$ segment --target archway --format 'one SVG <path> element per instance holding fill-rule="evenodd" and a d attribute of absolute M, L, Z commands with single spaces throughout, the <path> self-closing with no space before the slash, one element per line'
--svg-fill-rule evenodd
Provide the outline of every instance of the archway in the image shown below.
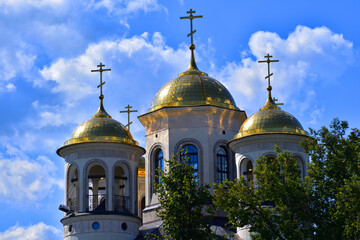
<path fill-rule="evenodd" d="M 78 198 L 79 194 L 78 183 L 79 183 L 78 178 L 78 171 L 75 165 L 70 165 L 69 169 L 68 167 L 67 180 L 67 187 L 66 200 L 66 204 L 69 208 L 70 206 L 70 213 L 78 212 Z"/>
<path fill-rule="evenodd" d="M 119 165 L 115 167 L 114 178 L 114 191 L 113 189 L 114 195 L 114 210 L 117 211 L 125 212 L 129 212 L 129 204 L 130 200 L 129 193 L 129 175 L 126 167 L 119 164 L 121 165 Z"/>
<path fill-rule="evenodd" d="M 242 160 L 240 168 L 240 175 L 244 177 L 247 183 L 250 184 L 252 180 L 253 182 L 254 177 L 253 172 L 253 164 L 251 160 L 246 158 Z"/>
<path fill-rule="evenodd" d="M 105 170 L 102 166 L 98 165 L 93 165 L 90 169 L 88 176 L 88 200 L 89 211 L 105 211 L 106 209 L 106 175 Z"/>

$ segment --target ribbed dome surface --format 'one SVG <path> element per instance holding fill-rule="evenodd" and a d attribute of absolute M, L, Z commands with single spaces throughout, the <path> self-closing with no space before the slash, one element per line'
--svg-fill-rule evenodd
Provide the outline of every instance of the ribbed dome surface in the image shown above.
<path fill-rule="evenodd" d="M 77 127 L 73 132 L 68 141 L 66 141 L 64 145 L 68 145 L 77 143 L 90 142 L 110 142 L 123 143 L 137 146 L 139 144 L 135 141 L 134 141 L 129 131 L 119 122 L 111 118 L 111 116 L 107 114 L 101 102 L 99 109 L 95 115 L 90 119 L 86 121 Z"/>
<path fill-rule="evenodd" d="M 308 136 L 308 134 L 303 128 L 299 121 L 293 116 L 287 112 L 280 109 L 272 100 L 268 101 L 261 110 L 257 112 L 247 119 L 242 125 L 238 134 L 233 138 L 236 139 L 252 135 L 261 134 L 280 133 L 291 134 L 304 135 Z"/>
<path fill-rule="evenodd" d="M 236 106 L 233 98 L 227 89 L 218 81 L 197 70 L 198 71 L 189 71 L 182 73 L 176 78 L 165 84 L 158 92 L 154 98 L 149 112 L 157 110 L 164 107 L 172 107 L 195 106 L 209 105 L 231 109 L 238 109 Z"/>

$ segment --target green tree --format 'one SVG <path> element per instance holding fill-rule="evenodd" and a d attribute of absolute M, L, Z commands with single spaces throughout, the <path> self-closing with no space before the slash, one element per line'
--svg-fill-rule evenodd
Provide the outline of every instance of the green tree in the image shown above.
<path fill-rule="evenodd" d="M 329 129 L 324 127 L 317 131 L 311 130 L 311 134 L 313 138 L 305 140 L 302 145 L 305 151 L 310 157 L 308 182 L 311 184 L 311 190 L 313 201 L 311 210 L 313 215 L 312 220 L 316 227 L 314 239 L 360 239 L 360 137 L 360 133 L 358 129 L 352 129 L 347 135 L 348 127 L 348 122 L 334 119 Z"/>
<path fill-rule="evenodd" d="M 212 195 L 210 194 L 208 185 L 200 186 L 198 180 L 197 175 L 194 174 L 194 168 L 185 161 L 178 162 L 174 155 L 170 160 L 166 161 L 168 169 L 163 171 L 159 170 L 159 176 L 160 180 L 159 184 L 154 183 L 154 189 L 157 195 L 160 204 L 160 208 L 157 213 L 163 222 L 162 228 L 166 234 L 165 239 L 179 240 L 200 239 L 213 239 L 214 235 L 210 228 L 211 226 L 210 218 L 204 216 L 204 208 L 212 201 Z M 156 238 L 158 237 L 152 236 L 149 238 Z"/>
<path fill-rule="evenodd" d="M 233 182 L 229 181 L 217 186 L 214 203 L 228 213 L 230 224 L 234 227 L 249 226 L 254 239 L 317 239 L 321 240 L 336 239 L 360 239 L 360 139 L 359 129 L 352 129 L 348 135 L 348 123 L 335 118 L 329 129 L 324 127 L 317 131 L 311 130 L 311 138 L 306 138 L 302 143 L 304 150 L 310 157 L 310 162 L 308 166 L 308 176 L 302 180 L 296 161 L 290 152 L 282 152 L 276 147 L 277 156 L 274 160 L 262 157 L 258 160 L 254 170 L 255 182 L 248 183 L 242 178 Z M 266 202 L 275 204 L 272 208 L 264 207 Z"/>
<path fill-rule="evenodd" d="M 253 239 L 307 239 L 312 231 L 312 226 L 308 224 L 310 199 L 308 193 L 307 188 L 303 183 L 301 179 L 301 172 L 299 169 L 297 161 L 290 152 L 280 152 L 280 148 L 276 147 L 277 157 L 269 159 L 263 156 L 257 162 L 254 172 L 256 183 L 252 180 L 249 184 L 243 177 L 234 181 L 226 181 L 219 185 L 215 191 L 215 205 L 228 213 L 229 223 L 234 227 L 243 227 L 248 226 L 252 235 Z M 273 207 L 267 207 L 270 203 L 274 205 Z"/>

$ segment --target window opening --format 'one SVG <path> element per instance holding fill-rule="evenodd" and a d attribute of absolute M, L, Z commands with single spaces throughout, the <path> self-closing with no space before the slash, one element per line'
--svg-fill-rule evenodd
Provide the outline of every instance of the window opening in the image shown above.
<path fill-rule="evenodd" d="M 229 166 L 228 157 L 225 149 L 223 148 L 225 147 L 218 147 L 217 150 L 216 154 L 217 164 L 217 182 L 218 184 L 222 183 L 223 180 L 228 179 L 229 179 Z"/>

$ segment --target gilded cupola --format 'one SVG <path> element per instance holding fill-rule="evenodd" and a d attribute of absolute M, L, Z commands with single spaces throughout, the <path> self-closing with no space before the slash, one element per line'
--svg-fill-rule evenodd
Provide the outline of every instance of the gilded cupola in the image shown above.
<path fill-rule="evenodd" d="M 111 117 L 106 111 L 103 105 L 104 96 L 102 93 L 102 86 L 106 83 L 102 81 L 102 71 L 109 71 L 112 69 L 103 69 L 104 65 L 101 63 L 99 64 L 100 70 L 92 70 L 92 72 L 100 72 L 100 85 L 97 87 L 100 88 L 100 93 L 99 97 L 100 101 L 100 105 L 98 110 L 92 118 L 79 125 L 73 132 L 68 140 L 65 142 L 63 147 L 74 144 L 82 143 L 95 142 L 105 142 L 120 143 L 138 146 L 138 144 L 133 138 L 131 134 L 127 128 L 122 124 Z"/>
<path fill-rule="evenodd" d="M 196 11 L 189 10 L 190 16 L 185 17 L 181 17 L 181 19 L 190 19 L 191 23 L 191 33 L 187 35 L 191 37 L 191 43 L 190 47 L 191 53 L 190 64 L 187 70 L 181 73 L 175 78 L 164 85 L 157 93 L 148 112 L 151 112 L 166 107 L 206 106 L 207 105 L 238 110 L 234 100 L 229 91 L 218 81 L 210 77 L 205 73 L 200 71 L 196 65 L 194 53 L 195 47 L 193 43 L 193 34 L 197 31 L 192 29 L 192 20 L 201 16 L 195 16 L 191 14 Z"/>
<path fill-rule="evenodd" d="M 98 110 L 94 116 L 90 119 L 79 125 L 73 132 L 68 141 L 66 141 L 64 145 L 68 145 L 72 144 L 88 142 L 112 142 L 128 144 L 137 146 L 138 144 L 133 138 L 130 133 L 123 124 L 113 119 L 105 110 L 103 106 L 103 102 L 101 98 L 100 106 Z"/>
<path fill-rule="evenodd" d="M 308 134 L 303 128 L 299 121 L 295 117 L 289 113 L 280 109 L 280 108 L 271 95 L 270 76 L 272 76 L 272 72 L 270 75 L 270 63 L 279 61 L 277 60 L 270 60 L 271 56 L 269 54 L 266 56 L 267 60 L 265 61 L 258 61 L 268 63 L 268 76 L 264 78 L 268 79 L 268 97 L 266 102 L 264 106 L 259 111 L 255 113 L 247 119 L 242 125 L 238 133 L 235 135 L 233 140 L 253 135 L 281 133 L 286 134 L 292 134 L 308 136 Z"/>

